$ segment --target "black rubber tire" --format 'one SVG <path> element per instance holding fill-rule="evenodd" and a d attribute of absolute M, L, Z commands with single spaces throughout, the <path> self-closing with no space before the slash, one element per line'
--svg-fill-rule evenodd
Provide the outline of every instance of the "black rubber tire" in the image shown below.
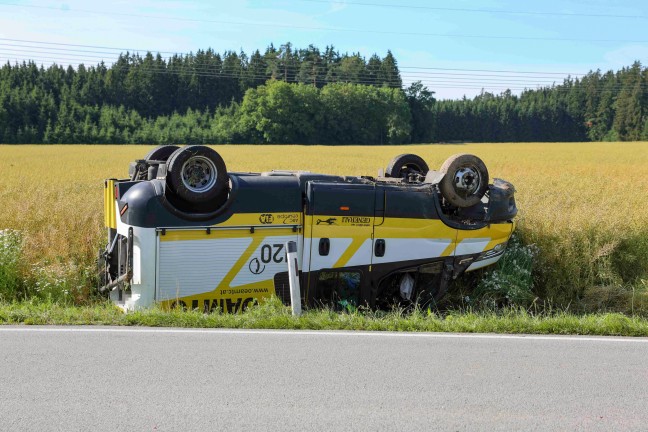
<path fill-rule="evenodd" d="M 188 212 L 206 212 L 213 211 L 223 205 L 227 199 L 229 191 L 229 179 L 224 161 L 216 151 L 206 146 L 198 145 L 193 145 L 177 149 L 169 158 L 167 162 L 167 174 L 166 178 L 167 188 L 174 196 L 168 200 L 181 210 Z M 186 177 L 193 172 L 185 164 L 190 161 L 195 160 L 202 160 L 198 173 L 203 174 L 211 172 L 210 181 L 205 185 L 198 183 L 192 187 L 191 182 L 196 179 Z M 204 169 L 207 165 L 211 165 L 212 169 Z M 214 168 L 217 175 L 213 175 Z M 186 171 L 183 175 L 183 167 Z"/>
<path fill-rule="evenodd" d="M 440 191 L 444 198 L 451 204 L 457 207 L 463 208 L 470 207 L 479 203 L 488 189 L 489 179 L 488 171 L 483 161 L 475 155 L 467 154 L 457 154 L 450 157 L 445 161 L 440 170 L 445 175 L 439 184 Z M 475 190 L 467 191 L 463 191 L 456 186 L 459 179 L 458 174 L 464 169 L 469 169 L 477 175 L 478 184 Z M 470 181 L 474 183 L 474 178 Z"/>
<path fill-rule="evenodd" d="M 174 145 L 160 145 L 151 150 L 147 154 L 144 158 L 146 160 L 167 161 L 174 152 L 181 147 Z"/>
<path fill-rule="evenodd" d="M 385 172 L 385 177 L 402 178 L 407 178 L 408 175 L 412 173 L 419 173 L 422 175 L 426 175 L 429 170 L 427 163 L 419 156 L 414 154 L 402 154 L 393 158 L 388 165 Z"/>

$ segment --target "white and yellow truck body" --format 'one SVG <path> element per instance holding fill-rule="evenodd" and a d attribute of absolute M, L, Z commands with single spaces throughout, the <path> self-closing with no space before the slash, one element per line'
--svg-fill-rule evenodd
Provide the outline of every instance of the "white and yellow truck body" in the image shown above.
<path fill-rule="evenodd" d="M 274 295 L 286 303 L 290 302 L 285 244 L 290 241 L 296 242 L 302 302 L 307 306 L 352 304 L 382 307 L 394 301 L 438 300 L 446 291 L 448 282 L 462 273 L 494 264 L 503 254 L 514 227 L 515 205 L 511 191 L 502 194 L 490 193 L 490 203 L 484 198 L 482 220 L 462 220 L 466 215 L 449 215 L 435 182 L 411 182 L 390 178 L 346 177 L 298 172 L 274 171 L 265 173 L 229 173 L 227 201 L 212 210 L 199 212 L 180 209 L 177 202 L 170 198 L 164 172 L 147 179 L 109 180 L 105 182 L 105 222 L 109 239 L 107 248 L 102 254 L 102 287 L 117 304 L 128 310 L 147 307 L 155 303 L 205 311 L 239 312 L 254 302 Z"/>

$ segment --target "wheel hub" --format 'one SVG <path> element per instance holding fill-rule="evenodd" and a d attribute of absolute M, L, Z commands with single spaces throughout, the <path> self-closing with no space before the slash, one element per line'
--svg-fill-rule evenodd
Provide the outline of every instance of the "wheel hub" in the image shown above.
<path fill-rule="evenodd" d="M 464 196 L 468 196 L 473 194 L 479 189 L 481 180 L 478 171 L 472 167 L 462 167 L 456 171 L 454 176 L 455 182 L 455 188 L 457 192 L 461 192 Z"/>
<path fill-rule="evenodd" d="M 182 181 L 184 186 L 191 191 L 199 193 L 209 190 L 215 184 L 217 175 L 217 170 L 213 162 L 208 158 L 201 156 L 194 156 L 189 159 L 183 164 L 182 171 Z"/>

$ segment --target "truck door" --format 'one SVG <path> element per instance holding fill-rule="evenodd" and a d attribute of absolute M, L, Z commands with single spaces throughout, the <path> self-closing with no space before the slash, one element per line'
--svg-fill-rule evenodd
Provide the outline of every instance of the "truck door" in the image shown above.
<path fill-rule="evenodd" d="M 307 188 L 307 202 L 304 245 L 304 271 L 309 271 L 307 294 L 309 302 L 334 304 L 333 305 L 359 304 L 366 296 L 369 284 L 369 270 L 372 255 L 375 196 L 375 186 L 371 184 L 358 184 L 311 182 Z"/>
<path fill-rule="evenodd" d="M 439 218 L 432 198 L 427 190 L 393 185 L 379 184 L 376 190 L 376 221 L 374 229 L 374 245 L 372 257 L 372 270 L 374 279 L 378 279 L 383 275 L 389 274 L 394 270 L 417 266 L 453 255 L 456 244 L 457 230 L 444 224 Z"/>

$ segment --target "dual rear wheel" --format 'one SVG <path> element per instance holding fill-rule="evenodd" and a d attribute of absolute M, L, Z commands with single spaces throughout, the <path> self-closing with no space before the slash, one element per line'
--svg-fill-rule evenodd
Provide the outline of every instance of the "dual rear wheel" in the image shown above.
<path fill-rule="evenodd" d="M 203 212 L 214 211 L 223 205 L 227 199 L 229 191 L 229 179 L 225 163 L 220 155 L 214 150 L 209 147 L 201 145 L 194 145 L 183 147 L 168 145 L 157 147 L 147 154 L 146 159 L 166 162 L 167 167 L 166 182 L 168 192 L 167 197 L 175 206 L 184 211 Z"/>
<path fill-rule="evenodd" d="M 440 192 L 449 203 L 460 208 L 470 207 L 479 203 L 488 189 L 489 177 L 487 168 L 483 161 L 475 155 L 463 153 L 454 155 L 448 158 L 440 168 L 440 172 L 445 174 L 439 183 Z M 391 160 L 385 172 L 387 177 L 408 179 L 413 175 L 419 175 L 425 177 L 429 170 L 427 163 L 419 155 L 409 154 L 401 154 Z"/>

